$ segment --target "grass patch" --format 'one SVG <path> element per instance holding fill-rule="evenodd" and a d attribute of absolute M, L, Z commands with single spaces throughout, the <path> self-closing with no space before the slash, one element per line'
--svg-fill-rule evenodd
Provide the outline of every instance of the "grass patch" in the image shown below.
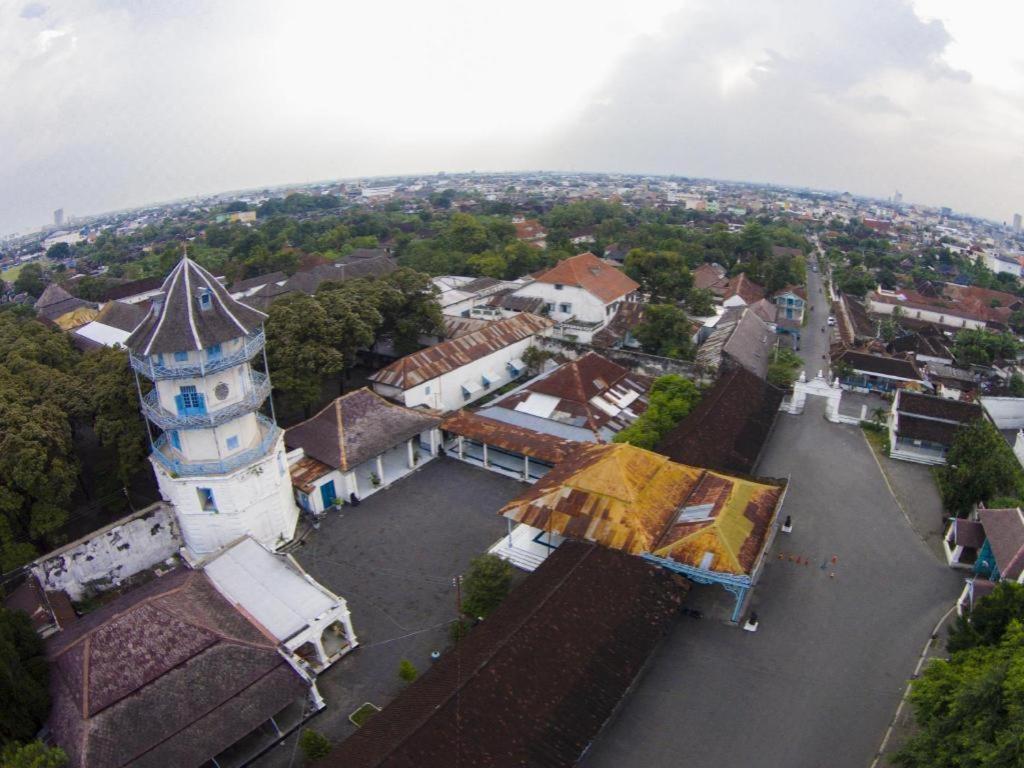
<path fill-rule="evenodd" d="M 363 704 L 349 716 L 349 720 L 358 727 L 362 727 L 368 719 L 381 710 L 380 708 L 369 702 Z"/>
<path fill-rule="evenodd" d="M 33 262 L 25 262 L 14 266 L 0 272 L 0 279 L 10 282 L 15 281 L 23 268 L 29 263 L 38 263 L 45 269 L 50 266 L 49 260 L 43 257 Z"/>
<path fill-rule="evenodd" d="M 887 457 L 890 451 L 888 430 L 885 426 L 873 422 L 861 421 L 860 426 L 867 440 L 875 451 Z"/>

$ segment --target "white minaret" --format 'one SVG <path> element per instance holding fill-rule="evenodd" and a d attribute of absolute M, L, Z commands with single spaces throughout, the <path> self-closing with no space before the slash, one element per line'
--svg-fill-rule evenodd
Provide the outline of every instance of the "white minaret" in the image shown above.
<path fill-rule="evenodd" d="M 282 433 L 274 421 L 272 402 L 269 417 L 260 411 L 271 395 L 269 375 L 252 370 L 251 361 L 262 352 L 266 370 L 263 323 L 266 315 L 233 299 L 209 272 L 185 256 L 165 279 L 161 293 L 153 298 L 151 311 L 127 340 L 133 371 L 153 381 L 153 389 L 140 400 L 147 421 L 162 432 L 155 440 L 151 426 L 151 459 L 162 496 L 173 504 L 187 548 L 196 555 L 209 554 L 247 533 L 273 550 L 293 538 L 299 512 L 293 498 Z"/>

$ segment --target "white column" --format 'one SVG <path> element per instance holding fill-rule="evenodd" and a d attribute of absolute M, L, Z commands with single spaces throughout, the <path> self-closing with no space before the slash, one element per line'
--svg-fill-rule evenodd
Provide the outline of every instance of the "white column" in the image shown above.
<path fill-rule="evenodd" d="M 347 473 L 347 478 L 351 480 L 351 484 L 350 493 L 354 493 L 358 499 L 360 497 L 360 493 L 358 485 L 357 475 L 354 471 L 350 471 L 352 472 Z"/>
<path fill-rule="evenodd" d="M 407 441 L 407 456 L 408 468 L 411 469 L 415 466 L 414 461 L 413 437 Z"/>
<path fill-rule="evenodd" d="M 322 633 L 317 635 L 312 639 L 315 647 L 320 666 L 324 666 L 327 664 L 328 658 L 323 642 Z"/>
<path fill-rule="evenodd" d="M 464 459 L 464 438 L 460 435 L 458 438 L 458 454 L 460 459 Z"/>
<path fill-rule="evenodd" d="M 380 481 L 380 485 L 383 486 L 385 483 L 384 471 L 382 457 L 380 454 L 376 458 L 377 473 Z"/>
<path fill-rule="evenodd" d="M 486 443 L 482 443 L 483 459 L 483 463 L 484 467 L 489 467 L 488 456 L 488 447 Z"/>
<path fill-rule="evenodd" d="M 440 440 L 439 431 L 436 429 L 430 429 L 430 451 L 432 456 L 438 456 L 438 445 Z"/>
<path fill-rule="evenodd" d="M 529 481 L 530 477 L 529 470 L 529 457 L 524 454 L 523 458 L 524 460 L 524 480 Z"/>

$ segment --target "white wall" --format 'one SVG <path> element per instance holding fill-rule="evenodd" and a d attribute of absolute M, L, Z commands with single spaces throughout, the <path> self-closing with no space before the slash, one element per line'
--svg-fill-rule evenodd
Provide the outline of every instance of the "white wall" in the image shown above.
<path fill-rule="evenodd" d="M 158 461 L 151 459 L 162 496 L 174 506 L 183 538 L 187 547 L 197 555 L 210 553 L 246 534 L 273 550 L 293 537 L 299 511 L 294 501 L 282 434 L 267 457 L 231 474 L 190 477 L 172 477 Z M 198 494 L 198 488 L 211 488 L 216 508 L 216 512 L 203 509 Z"/>
<path fill-rule="evenodd" d="M 182 542 L 173 509 L 166 504 L 157 503 L 115 522 L 38 559 L 30 568 L 46 590 L 64 590 L 74 602 L 80 600 L 91 591 L 102 591 L 116 587 L 126 578 L 152 567 L 177 554 Z"/>
<path fill-rule="evenodd" d="M 564 285 L 562 289 L 557 289 L 554 284 L 542 282 L 533 282 L 517 290 L 516 295 L 539 298 L 555 307 L 548 314 L 554 321 L 562 321 L 574 316 L 583 322 L 599 322 L 603 325 L 608 323 L 615 312 L 606 312 L 608 304 L 584 289 L 574 286 Z M 565 303 L 571 304 L 571 311 L 567 313 L 560 310 L 559 305 Z"/>
<path fill-rule="evenodd" d="M 985 322 L 980 320 L 966 318 L 951 314 L 925 309 L 921 309 L 904 306 L 900 306 L 904 317 L 911 319 L 916 319 L 934 323 L 951 328 L 962 328 L 981 329 L 985 328 Z M 896 305 L 875 300 L 869 297 L 868 302 L 870 311 L 879 314 L 891 315 Z"/>

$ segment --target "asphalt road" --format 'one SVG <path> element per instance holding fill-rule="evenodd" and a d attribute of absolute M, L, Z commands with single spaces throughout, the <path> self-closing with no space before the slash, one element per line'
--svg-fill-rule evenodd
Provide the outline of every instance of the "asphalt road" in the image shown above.
<path fill-rule="evenodd" d="M 829 330 L 827 326 L 827 318 L 831 311 L 831 303 L 825 290 L 820 272 L 814 272 L 811 268 L 814 260 L 808 263 L 807 276 L 808 308 L 808 318 L 803 330 L 800 347 L 798 354 L 805 360 L 805 371 L 809 380 L 820 371 L 826 371 L 828 366 L 827 356 L 829 348 Z"/>
<path fill-rule="evenodd" d="M 935 558 L 900 513 L 858 428 L 827 423 L 822 400 L 810 397 L 803 416 L 780 415 L 757 474 L 791 478 L 783 514 L 793 515 L 794 533 L 779 536 L 751 604 L 761 618 L 760 629 L 753 634 L 711 618 L 699 620 L 681 618 L 617 717 L 597 741 L 584 763 L 585 768 L 700 768 L 706 767 L 866 768 L 872 760 L 917 659 L 936 623 L 954 602 L 963 580 Z M 690 593 L 713 616 L 727 613 L 729 596 L 715 587 L 699 587 Z"/>

